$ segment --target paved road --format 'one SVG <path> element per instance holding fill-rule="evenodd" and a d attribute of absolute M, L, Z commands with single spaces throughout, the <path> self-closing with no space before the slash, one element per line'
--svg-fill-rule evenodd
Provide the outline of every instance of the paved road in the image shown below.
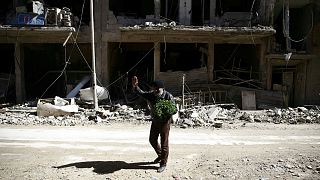
<path fill-rule="evenodd" d="M 284 165 L 278 166 L 278 159 L 284 159 L 284 164 L 294 164 L 296 168 L 302 166 L 296 163 L 314 159 L 310 165 L 316 164 L 320 155 L 318 151 L 320 144 L 320 125 L 300 125 L 296 126 L 278 125 L 264 125 L 248 127 L 236 127 L 239 129 L 183 129 L 172 127 L 170 137 L 170 146 L 169 167 L 165 174 L 159 175 L 155 172 L 156 166 L 140 167 L 135 162 L 147 162 L 155 157 L 153 150 L 148 143 L 149 125 L 114 124 L 107 126 L 72 127 L 31 126 L 33 127 L 0 126 L 0 178 L 7 179 L 104 179 L 108 178 L 115 179 L 151 179 L 155 177 L 159 179 L 171 179 L 174 174 L 179 173 L 187 177 L 199 178 L 206 177 L 210 179 L 227 177 L 233 179 L 259 179 L 259 176 L 264 175 L 272 179 L 279 176 L 290 179 L 293 173 L 289 172 Z M 299 171 L 305 178 L 314 177 L 314 170 L 309 172 L 300 167 Z M 278 170 L 261 172 L 261 167 L 275 166 Z M 63 170 L 55 170 L 51 166 L 64 166 Z M 40 167 L 43 173 L 37 173 Z M 246 168 L 240 169 L 244 164 Z"/>
<path fill-rule="evenodd" d="M 0 147 L 24 147 L 43 148 L 47 147 L 85 149 L 97 149 L 106 151 L 113 150 L 117 150 L 117 146 L 113 146 L 112 143 L 123 144 L 127 144 L 127 148 L 143 150 L 140 145 L 148 145 L 148 140 L 149 126 L 145 125 L 141 126 L 133 126 L 127 125 L 129 126 L 83 127 L 29 127 L 25 128 L 9 127 L 4 127 L 0 129 Z M 316 130 L 295 129 L 286 131 L 280 130 L 223 130 L 197 129 L 182 129 L 172 128 L 170 136 L 170 144 L 185 145 L 256 145 L 279 144 L 320 144 L 320 132 Z M 98 143 L 99 145 L 96 144 L 92 145 L 92 143 Z M 68 143 L 73 141 L 73 144 Z"/>

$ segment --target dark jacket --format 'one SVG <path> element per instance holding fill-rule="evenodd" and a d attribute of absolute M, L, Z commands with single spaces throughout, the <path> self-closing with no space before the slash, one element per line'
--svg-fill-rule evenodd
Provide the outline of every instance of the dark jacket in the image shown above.
<path fill-rule="evenodd" d="M 175 104 L 175 102 L 172 94 L 165 90 L 163 92 L 161 96 L 159 98 L 156 94 L 155 95 L 153 91 L 145 91 L 141 90 L 138 86 L 136 89 L 135 87 L 135 91 L 137 94 L 150 102 L 151 106 L 153 108 L 156 103 L 158 99 L 170 100 L 171 102 Z M 151 113 L 152 111 L 153 110 L 151 108 Z M 153 116 L 154 118 L 153 114 L 151 114 Z"/>

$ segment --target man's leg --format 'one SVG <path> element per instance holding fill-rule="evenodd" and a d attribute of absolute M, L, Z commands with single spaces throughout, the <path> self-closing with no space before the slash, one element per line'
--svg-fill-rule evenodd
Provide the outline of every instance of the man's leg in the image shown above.
<path fill-rule="evenodd" d="M 169 153 L 169 133 L 170 129 L 171 119 L 166 123 L 162 124 L 160 135 L 161 139 L 161 159 L 160 166 L 163 165 L 165 166 L 166 165 Z"/>
<path fill-rule="evenodd" d="M 150 127 L 149 141 L 151 145 L 154 149 L 158 156 L 159 158 L 161 155 L 161 150 L 159 142 L 158 144 L 158 139 L 160 132 L 160 124 L 156 122 L 152 121 L 151 128 Z"/>

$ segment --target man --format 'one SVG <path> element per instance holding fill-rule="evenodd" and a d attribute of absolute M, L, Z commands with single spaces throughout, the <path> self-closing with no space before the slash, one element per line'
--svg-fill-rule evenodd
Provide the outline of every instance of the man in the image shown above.
<path fill-rule="evenodd" d="M 152 114 L 151 113 L 152 118 L 152 122 L 150 130 L 149 139 L 149 141 L 151 145 L 154 149 L 158 156 L 154 161 L 154 163 L 160 163 L 160 166 L 157 171 L 159 173 L 164 171 L 166 167 L 169 151 L 169 147 L 168 140 L 170 128 L 170 124 L 172 121 L 172 116 L 171 116 L 167 119 L 161 119 L 163 120 L 158 119 Z M 161 99 L 170 100 L 174 104 L 174 100 L 172 95 L 164 89 L 164 85 L 163 81 L 157 80 L 153 82 L 151 86 L 153 90 L 146 92 L 142 90 L 138 87 L 138 79 L 135 75 L 132 79 L 132 85 L 135 91 L 141 96 L 150 102 L 151 106 L 151 108 L 154 108 L 154 106 L 157 102 L 157 100 Z M 160 134 L 161 144 L 161 146 L 158 142 L 158 138 Z"/>

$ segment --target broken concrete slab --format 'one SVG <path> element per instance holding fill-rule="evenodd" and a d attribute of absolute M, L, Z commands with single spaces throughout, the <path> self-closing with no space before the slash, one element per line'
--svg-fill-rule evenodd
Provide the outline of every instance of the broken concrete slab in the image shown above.
<path fill-rule="evenodd" d="M 71 115 L 77 112 L 78 112 L 78 105 L 75 105 L 75 103 L 74 99 L 70 99 L 66 100 L 59 97 L 55 97 L 54 99 L 40 99 L 38 100 L 37 109 L 37 115 L 41 117 L 42 116 L 46 116 L 44 117 L 51 116 L 56 116 L 54 117 L 60 116 Z"/>
<path fill-rule="evenodd" d="M 80 92 L 80 99 L 84 101 L 93 101 L 93 87 L 88 87 L 90 88 L 81 89 Z M 98 100 L 102 100 L 110 98 L 109 97 L 109 93 L 107 89 L 103 87 L 99 86 L 96 86 L 96 92 Z"/>

